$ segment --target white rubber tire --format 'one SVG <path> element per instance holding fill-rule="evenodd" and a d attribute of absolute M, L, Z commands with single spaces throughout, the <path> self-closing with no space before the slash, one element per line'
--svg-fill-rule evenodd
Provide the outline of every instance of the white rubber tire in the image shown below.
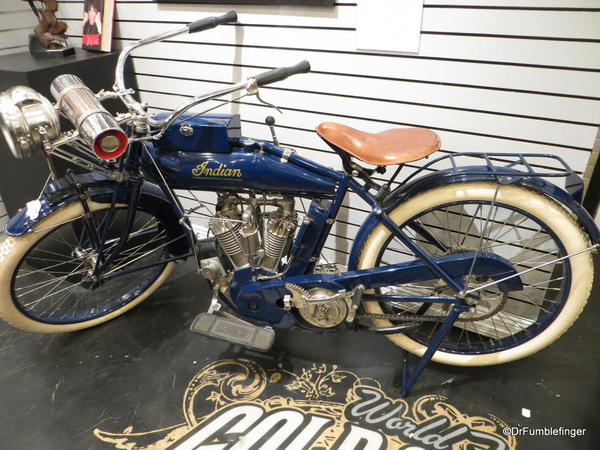
<path fill-rule="evenodd" d="M 480 366 L 500 364 L 528 356 L 546 347 L 560 337 L 576 320 L 586 303 L 591 290 L 593 278 L 593 262 L 589 251 L 571 258 L 571 289 L 567 300 L 560 314 L 547 328 L 530 340 L 519 345 L 499 352 L 476 355 L 462 355 L 438 350 L 431 359 L 436 362 L 460 366 Z M 529 213 L 550 227 L 562 242 L 568 255 L 590 247 L 587 235 L 564 208 L 552 200 L 538 193 L 522 187 L 511 185 L 502 185 L 498 191 L 497 202 L 517 207 Z M 496 184 L 485 182 L 475 182 L 449 185 L 429 190 L 410 199 L 396 207 L 388 216 L 399 225 L 421 212 L 446 203 L 458 201 L 481 200 L 492 201 L 496 188 Z M 391 233 L 382 225 L 378 225 L 367 238 L 358 258 L 358 269 L 374 267 L 379 252 Z M 422 356 L 427 348 L 404 334 L 387 335 L 391 341 L 415 355 Z M 365 304 L 365 312 L 379 314 L 383 312 L 378 302 L 369 302 Z M 374 320 L 377 326 L 392 326 L 388 320 Z"/>
<path fill-rule="evenodd" d="M 174 268 L 174 262 L 168 263 L 163 271 L 155 281 L 141 294 L 136 298 L 122 307 L 103 316 L 83 322 L 67 324 L 50 324 L 37 321 L 25 315 L 16 307 L 11 295 L 11 284 L 14 272 L 22 258 L 33 245 L 53 229 L 55 225 L 74 219 L 82 215 L 83 211 L 81 204 L 77 202 L 68 205 L 58 210 L 42 220 L 34 226 L 33 230 L 45 230 L 38 232 L 33 232 L 17 237 L 6 237 L 0 246 L 0 317 L 11 325 L 30 332 L 47 333 L 58 333 L 75 331 L 101 324 L 118 316 L 133 308 L 153 293 L 166 279 Z M 89 201 L 90 211 L 95 211 L 107 208 L 111 205 L 97 203 Z"/>

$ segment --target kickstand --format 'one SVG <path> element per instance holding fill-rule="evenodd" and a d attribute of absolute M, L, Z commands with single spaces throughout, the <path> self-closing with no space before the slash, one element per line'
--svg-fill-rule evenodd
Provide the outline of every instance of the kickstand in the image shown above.
<path fill-rule="evenodd" d="M 403 361 L 402 374 L 402 381 L 401 396 L 406 397 L 411 389 L 447 334 L 458 317 L 461 312 L 469 308 L 457 303 L 442 324 L 425 352 L 418 361 L 412 371 L 409 371 L 408 360 L 408 352 L 402 348 L 402 357 Z"/>

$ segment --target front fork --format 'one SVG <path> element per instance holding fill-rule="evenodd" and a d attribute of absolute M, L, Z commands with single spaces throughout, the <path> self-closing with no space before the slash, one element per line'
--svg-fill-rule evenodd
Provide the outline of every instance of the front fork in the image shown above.
<path fill-rule="evenodd" d="M 140 170 L 140 159 L 142 148 L 140 142 L 135 141 L 130 144 L 126 157 L 120 162 L 120 172 L 122 181 L 117 184 L 117 189 L 112 193 L 111 206 L 99 225 L 95 223 L 88 204 L 89 196 L 81 184 L 74 177 L 72 172 L 67 173 L 66 178 L 75 190 L 84 212 L 83 219 L 85 231 L 96 256 L 93 269 L 89 275 L 90 282 L 93 287 L 103 282 L 102 274 L 106 272 L 119 255 L 127 243 L 135 220 L 140 198 L 140 194 L 145 179 Z M 106 258 L 104 254 L 107 234 L 114 218 L 117 199 L 121 197 L 122 190 L 128 191 L 127 204 L 127 215 L 117 241 Z"/>
<path fill-rule="evenodd" d="M 130 192 L 128 203 L 128 207 L 126 220 L 121 230 L 118 240 L 111 250 L 109 255 L 105 258 L 104 253 L 107 233 L 114 217 L 116 201 L 119 196 L 119 190 L 124 188 L 123 184 L 119 184 L 113 195 L 111 206 L 99 225 L 95 224 L 88 202 L 89 196 L 81 184 L 74 179 L 73 174 L 70 172 L 65 176 L 75 190 L 78 199 L 82 206 L 83 214 L 84 233 L 79 244 L 84 245 L 83 240 L 87 237 L 92 248 L 96 255 L 94 266 L 89 276 L 92 285 L 101 282 L 101 273 L 104 273 L 120 254 L 127 242 L 132 229 L 135 218 L 139 200 L 139 196 L 144 180 L 142 175 L 129 177 L 127 184 L 127 188 Z"/>

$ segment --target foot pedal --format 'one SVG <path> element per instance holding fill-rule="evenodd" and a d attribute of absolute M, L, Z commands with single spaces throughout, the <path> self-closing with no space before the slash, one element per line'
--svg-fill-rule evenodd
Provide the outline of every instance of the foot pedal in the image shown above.
<path fill-rule="evenodd" d="M 206 336 L 212 337 L 238 344 L 261 351 L 266 351 L 270 349 L 274 341 L 275 333 L 273 329 L 269 327 L 261 327 L 248 323 L 222 317 L 212 314 L 200 313 L 194 320 L 190 327 L 192 332 Z"/>

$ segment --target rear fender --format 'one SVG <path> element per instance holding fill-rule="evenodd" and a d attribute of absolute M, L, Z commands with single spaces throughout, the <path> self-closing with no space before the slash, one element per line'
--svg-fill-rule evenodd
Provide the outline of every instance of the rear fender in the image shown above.
<path fill-rule="evenodd" d="M 16 237 L 29 233 L 36 224 L 49 215 L 72 202 L 79 201 L 77 195 L 72 186 L 64 177 L 49 183 L 43 194 L 36 200 L 30 201 L 13 216 L 5 226 L 5 235 Z M 166 228 L 168 240 L 172 240 L 182 235 L 186 237 L 176 241 L 169 246 L 169 250 L 174 256 L 183 255 L 191 249 L 191 243 L 187 231 L 177 218 L 172 205 L 158 185 L 144 181 L 140 194 L 138 208 L 159 218 Z M 88 193 L 90 199 L 98 203 L 112 204 L 114 198 L 117 203 L 129 203 L 132 187 L 110 179 L 97 172 L 91 172 L 84 174 L 73 175 L 74 180 L 81 185 L 81 189 Z"/>
<path fill-rule="evenodd" d="M 382 202 L 383 211 L 387 212 L 414 196 L 431 189 L 450 184 L 483 181 L 497 182 L 496 176 L 492 175 L 481 174 L 483 167 L 475 166 L 470 166 L 449 170 L 440 170 L 417 179 L 392 191 Z M 515 179 L 514 184 L 526 187 L 554 200 L 564 207 L 576 217 L 589 236 L 592 244 L 600 244 L 600 233 L 593 219 L 588 213 L 569 192 L 541 178 L 535 177 L 523 177 L 523 173 L 515 170 Z M 372 213 L 367 218 L 360 228 L 352 247 L 348 262 L 348 270 L 356 270 L 359 254 L 367 238 L 373 229 L 380 223 L 376 215 Z M 570 180 L 570 185 L 577 184 Z"/>

